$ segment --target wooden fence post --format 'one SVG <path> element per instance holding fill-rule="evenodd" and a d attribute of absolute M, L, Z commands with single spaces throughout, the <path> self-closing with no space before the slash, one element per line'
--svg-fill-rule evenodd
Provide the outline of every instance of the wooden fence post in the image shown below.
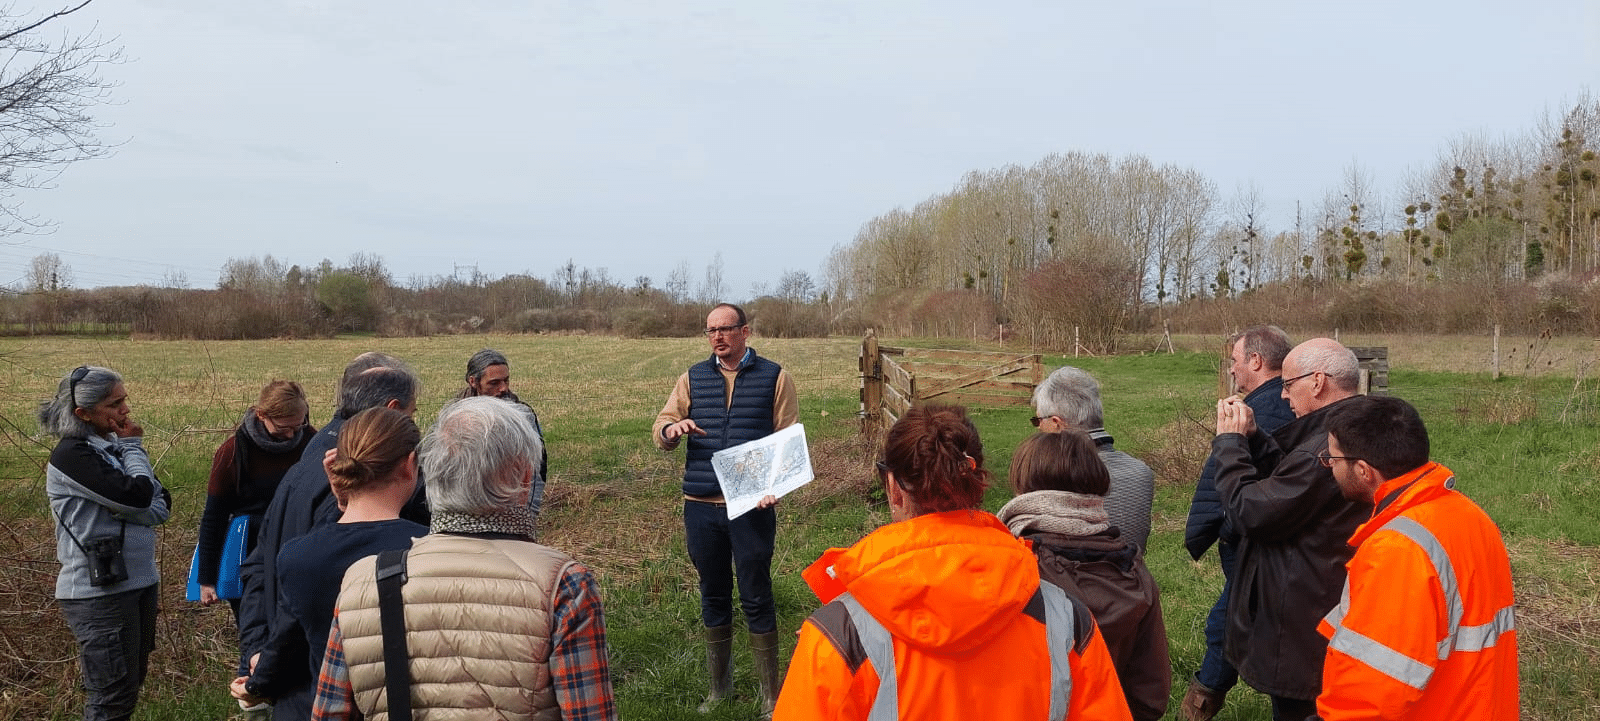
<path fill-rule="evenodd" d="M 880 418 L 883 394 L 882 386 L 883 382 L 878 344 L 878 340 L 873 329 L 868 329 L 867 334 L 863 341 L 858 365 L 862 374 L 861 405 L 862 432 L 870 438 L 876 438 L 881 424 Z"/>

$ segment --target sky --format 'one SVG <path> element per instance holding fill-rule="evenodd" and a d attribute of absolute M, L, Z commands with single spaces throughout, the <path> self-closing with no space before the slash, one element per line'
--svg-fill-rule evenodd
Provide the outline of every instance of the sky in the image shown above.
<path fill-rule="evenodd" d="M 1266 202 L 1267 228 L 1291 226 L 1296 200 L 1312 207 L 1354 167 L 1388 193 L 1408 174 L 1431 165 L 1452 139 L 1520 137 L 1600 88 L 1600 3 L 1593 0 L 1400 0 L 1329 3 L 1235 0 L 1102 3 L 945 0 L 436 2 L 97 0 L 53 30 L 95 31 L 123 49 L 127 60 L 101 72 L 117 84 L 113 102 L 94 111 L 112 156 L 71 165 L 46 188 L 16 193 L 22 212 L 53 223 L 48 233 L 0 239 L 0 285 L 22 281 L 33 256 L 55 252 L 71 270 L 74 286 L 165 285 L 180 277 L 194 288 L 214 287 L 226 260 L 266 256 L 307 267 L 364 253 L 380 255 L 397 283 L 478 272 L 490 278 L 523 273 L 547 279 L 568 260 L 630 286 L 642 275 L 659 288 L 684 263 L 697 285 L 720 255 L 726 297 L 739 301 L 796 269 L 820 280 L 827 257 L 875 216 L 948 192 L 969 172 L 1033 164 L 1053 153 L 1135 154 L 1204 173 L 1225 197 L 1254 186 Z"/>

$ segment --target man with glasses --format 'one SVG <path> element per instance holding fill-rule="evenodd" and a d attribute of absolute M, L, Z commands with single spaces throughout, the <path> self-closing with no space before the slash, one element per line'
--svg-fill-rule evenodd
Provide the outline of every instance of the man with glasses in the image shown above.
<path fill-rule="evenodd" d="M 1229 599 L 1225 637 L 1226 658 L 1249 685 L 1271 697 L 1274 721 L 1302 721 L 1315 712 L 1327 642 L 1317 631 L 1318 621 L 1338 603 L 1351 550 L 1346 543 L 1357 526 L 1371 515 L 1371 503 L 1345 499 L 1327 467 L 1318 458 L 1327 448 L 1326 415 L 1357 396 L 1359 367 L 1353 353 L 1332 339 L 1316 338 L 1296 346 L 1282 362 L 1282 394 L 1297 418 L 1270 435 L 1259 430 L 1250 405 L 1233 396 L 1219 401 L 1212 457 L 1217 462 L 1216 485 L 1226 513 L 1240 537 L 1236 568 Z"/>
<path fill-rule="evenodd" d="M 1226 659 L 1224 643 L 1228 602 L 1235 570 L 1239 535 L 1227 517 L 1215 484 L 1217 461 L 1213 456 L 1206 461 L 1194 493 L 1186 526 L 1185 547 L 1197 562 L 1214 542 L 1224 576 L 1223 588 L 1205 623 L 1206 648 L 1198 671 L 1191 679 L 1179 709 L 1182 721 L 1208 721 L 1221 711 L 1228 692 L 1237 684 L 1238 672 Z M 1295 418 L 1282 394 L 1282 365 L 1292 346 L 1289 337 L 1275 325 L 1260 325 L 1248 328 L 1229 339 L 1230 364 L 1229 373 L 1235 390 L 1252 410 L 1256 424 L 1264 433 L 1271 434 Z"/>
<path fill-rule="evenodd" d="M 1324 721 L 1360 719 L 1475 719 L 1513 721 L 1519 716 L 1519 688 L 1513 583 L 1507 552 L 1496 524 L 1472 501 L 1456 489 L 1451 470 L 1429 460 L 1429 437 L 1417 411 L 1408 402 L 1392 397 L 1362 397 L 1327 413 L 1328 448 L 1320 456 L 1347 498 L 1365 503 L 1376 501 L 1376 513 L 1356 530 L 1349 543 L 1356 547 L 1340 604 L 1323 619 L 1319 630 L 1329 641 L 1317 710 Z"/>
<path fill-rule="evenodd" d="M 686 545 L 699 577 L 702 620 L 705 625 L 710 692 L 700 711 L 705 712 L 732 691 L 732 598 L 735 574 L 761 690 L 761 712 L 771 714 L 782 680 L 778 669 L 776 617 L 770 570 L 775 541 L 776 499 L 769 495 L 755 509 L 731 520 L 710 458 L 717 451 L 758 439 L 794 424 L 798 419 L 796 392 L 791 376 L 777 363 L 759 356 L 746 345 L 751 332 L 744 310 L 726 302 L 711 309 L 704 330 L 713 355 L 682 373 L 653 425 L 652 437 L 657 447 L 670 452 L 688 437 L 683 486 Z"/>
<path fill-rule="evenodd" d="M 1150 528 L 1155 481 L 1154 473 L 1145 463 L 1124 452 L 1115 449 L 1112 436 L 1104 430 L 1103 409 L 1098 383 L 1092 375 L 1076 367 L 1065 366 L 1054 371 L 1036 387 L 1032 401 L 1036 415 L 1030 421 L 1043 432 L 1055 433 L 1070 429 L 1085 432 L 1095 444 L 1098 454 L 1110 474 L 1110 487 L 1105 499 L 1105 507 L 1111 524 L 1119 529 L 1121 539 L 1134 543 L 1144 552 Z"/>

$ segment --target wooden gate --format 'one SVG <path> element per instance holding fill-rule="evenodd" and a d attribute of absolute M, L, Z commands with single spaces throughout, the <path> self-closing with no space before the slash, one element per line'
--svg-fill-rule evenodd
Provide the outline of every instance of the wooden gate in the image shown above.
<path fill-rule="evenodd" d="M 861 399 L 862 432 L 872 437 L 890 427 L 914 404 L 929 401 L 968 405 L 997 406 L 1026 406 L 1031 404 L 1033 390 L 1043 378 L 1042 355 L 879 346 L 875 334 L 869 331 L 863 342 L 859 363 L 862 378 Z"/>

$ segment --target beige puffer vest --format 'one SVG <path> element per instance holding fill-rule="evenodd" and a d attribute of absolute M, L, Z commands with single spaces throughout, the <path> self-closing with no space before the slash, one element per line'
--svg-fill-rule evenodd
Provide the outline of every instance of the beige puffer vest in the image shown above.
<path fill-rule="evenodd" d="M 560 721 L 550 674 L 553 595 L 564 569 L 575 561 L 559 551 L 527 541 L 435 534 L 416 539 L 407 560 L 408 579 L 403 588 L 414 719 L 519 719 Z M 372 721 L 386 721 L 387 709 L 375 556 L 354 563 L 346 575 L 339 598 L 338 619 L 357 707 Z"/>

